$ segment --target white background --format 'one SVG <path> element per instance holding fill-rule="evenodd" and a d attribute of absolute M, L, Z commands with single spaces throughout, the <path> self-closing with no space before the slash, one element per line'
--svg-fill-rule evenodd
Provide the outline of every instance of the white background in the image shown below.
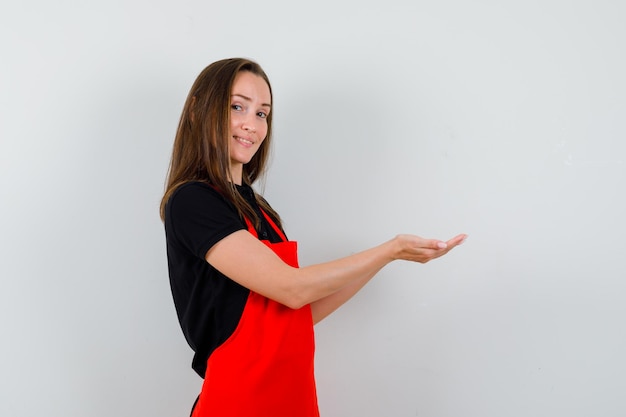
<path fill-rule="evenodd" d="M 625 254 L 626 48 L 625 2 L 605 0 L 479 1 L 227 1 L 2 1 L 0 11 L 0 416 L 186 416 L 202 382 L 190 369 L 191 353 L 177 324 L 168 284 L 163 229 L 157 213 L 176 126 L 186 94 L 197 74 L 213 60 L 235 56 L 251 57 L 263 65 L 274 84 L 275 148 L 264 194 L 284 218 L 288 235 L 301 243 L 301 265 L 324 261 L 363 249 L 405 232 L 444 239 L 465 231 L 469 241 L 446 257 L 425 265 L 393 263 L 345 307 L 317 326 L 317 370 L 320 405 L 323 417 L 419 416 L 423 417 L 622 416 L 626 414 Z"/>

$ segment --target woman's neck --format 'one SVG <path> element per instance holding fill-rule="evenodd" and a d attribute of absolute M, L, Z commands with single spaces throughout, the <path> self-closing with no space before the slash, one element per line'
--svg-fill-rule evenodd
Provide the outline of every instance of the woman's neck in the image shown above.
<path fill-rule="evenodd" d="M 233 183 L 238 185 L 242 185 L 243 167 L 242 163 L 237 163 L 233 164 L 232 160 L 231 162 L 231 179 Z"/>

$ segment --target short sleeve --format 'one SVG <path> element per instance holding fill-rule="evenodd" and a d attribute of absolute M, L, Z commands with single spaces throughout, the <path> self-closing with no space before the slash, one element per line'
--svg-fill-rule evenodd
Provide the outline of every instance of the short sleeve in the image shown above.
<path fill-rule="evenodd" d="M 172 244 L 188 251 L 199 258 L 204 259 L 208 250 L 225 237 L 239 230 L 246 229 L 245 225 L 234 208 L 217 191 L 207 184 L 195 182 L 182 185 L 173 193 L 166 205 L 165 216 L 165 227 Z"/>

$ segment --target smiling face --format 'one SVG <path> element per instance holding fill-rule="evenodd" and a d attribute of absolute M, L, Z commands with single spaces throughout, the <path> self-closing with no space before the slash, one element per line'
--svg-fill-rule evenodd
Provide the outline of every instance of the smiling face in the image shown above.
<path fill-rule="evenodd" d="M 269 87 L 263 78 L 247 71 L 238 73 L 234 80 L 231 92 L 229 146 L 232 180 L 237 184 L 241 184 L 242 180 L 243 165 L 248 163 L 259 149 L 267 134 L 268 127 L 267 118 L 271 109 L 271 95 Z"/>

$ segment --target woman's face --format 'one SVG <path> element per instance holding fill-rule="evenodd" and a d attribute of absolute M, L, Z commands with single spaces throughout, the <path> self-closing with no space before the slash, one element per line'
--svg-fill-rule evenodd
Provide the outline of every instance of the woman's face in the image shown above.
<path fill-rule="evenodd" d="M 243 165 L 249 162 L 257 151 L 267 134 L 267 118 L 271 109 L 271 96 L 269 88 L 264 79 L 250 72 L 244 71 L 237 74 L 232 87 L 231 98 L 230 152 L 232 180 L 236 183 L 241 185 Z"/>

